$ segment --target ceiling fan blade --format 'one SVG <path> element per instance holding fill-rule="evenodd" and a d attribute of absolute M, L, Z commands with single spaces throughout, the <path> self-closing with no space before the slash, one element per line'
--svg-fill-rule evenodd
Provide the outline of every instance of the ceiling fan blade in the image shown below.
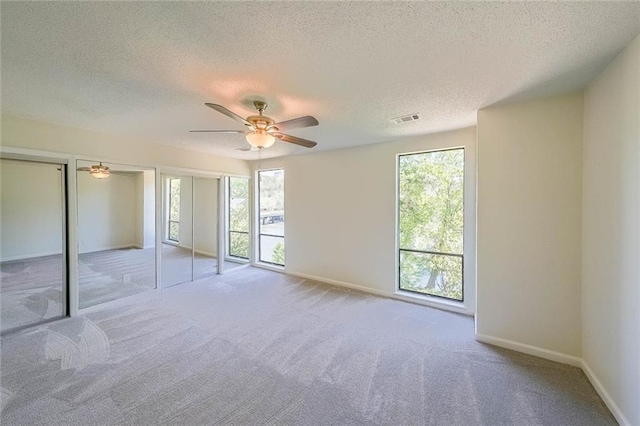
<path fill-rule="evenodd" d="M 300 138 L 293 136 L 275 132 L 272 133 L 269 133 L 278 139 L 283 141 L 295 144 L 309 148 L 312 148 L 318 144 L 315 142 Z"/>
<path fill-rule="evenodd" d="M 224 107 L 220 105 L 211 103 L 205 103 L 205 105 L 225 115 L 230 118 L 234 119 L 234 120 L 239 122 L 246 126 L 253 127 L 252 124 L 240 116 L 236 114 Z"/>
<path fill-rule="evenodd" d="M 278 131 L 285 131 L 290 129 L 299 128 L 310 127 L 318 125 L 318 120 L 311 116 L 304 116 L 274 124 L 273 127 L 276 127 Z"/>
<path fill-rule="evenodd" d="M 89 167 L 81 167 L 77 168 L 77 171 L 89 171 L 92 169 Z"/>
<path fill-rule="evenodd" d="M 247 131 L 239 130 L 191 130 L 188 132 L 193 133 L 225 133 L 230 134 L 228 133 L 234 134 L 238 133 L 243 134 L 247 133 Z"/>

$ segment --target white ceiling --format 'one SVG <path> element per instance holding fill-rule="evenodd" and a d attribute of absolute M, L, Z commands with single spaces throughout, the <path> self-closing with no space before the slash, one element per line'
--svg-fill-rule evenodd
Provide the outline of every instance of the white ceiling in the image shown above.
<path fill-rule="evenodd" d="M 495 2 L 391 2 L 387 3 L 339 2 L 1 2 L 1 83 L 3 112 L 83 128 L 141 138 L 239 158 L 253 159 L 258 154 L 238 152 L 234 148 L 247 146 L 242 135 L 187 134 L 188 129 L 241 129 L 240 125 L 204 106 L 204 102 L 218 103 L 245 117 L 252 113 L 249 100 L 262 99 L 269 103 L 267 114 L 279 121 L 312 114 L 321 124 L 314 128 L 293 130 L 288 133 L 318 141 L 315 151 L 387 141 L 476 124 L 476 109 L 496 103 L 582 89 L 640 30 L 640 2 L 499 3 Z M 305 148 L 279 142 L 262 154 L 266 157 L 308 152 Z M 422 120 L 398 126 L 390 118 L 418 112 Z"/>

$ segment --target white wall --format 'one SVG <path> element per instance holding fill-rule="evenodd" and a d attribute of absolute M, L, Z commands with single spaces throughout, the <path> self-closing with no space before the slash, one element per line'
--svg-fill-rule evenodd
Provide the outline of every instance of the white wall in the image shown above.
<path fill-rule="evenodd" d="M 582 344 L 583 358 L 610 398 L 609 405 L 621 424 L 640 425 L 640 143 L 640 37 L 637 37 L 586 90 L 584 114 L 583 226 L 582 289 Z"/>
<path fill-rule="evenodd" d="M 136 199 L 135 214 L 135 236 L 136 246 L 143 247 L 144 243 L 144 176 L 142 172 L 135 174 L 135 190 L 136 194 L 135 201 Z"/>
<path fill-rule="evenodd" d="M 62 253 L 62 213 L 62 181 L 59 166 L 52 164 L 25 162 L 1 159 L 0 164 L 0 260 L 5 261 Z"/>
<path fill-rule="evenodd" d="M 193 219 L 193 177 L 180 177 L 180 207 L 179 230 L 179 240 L 178 245 L 189 249 L 192 249 L 193 227 L 192 229 Z"/>
<path fill-rule="evenodd" d="M 155 245 L 155 217 L 156 207 L 155 200 L 156 196 L 155 183 L 155 171 L 144 170 L 143 173 L 144 200 L 143 205 L 144 228 L 143 237 L 143 248 L 147 248 Z"/>
<path fill-rule="evenodd" d="M 136 219 L 137 206 L 140 202 L 137 196 L 136 185 L 136 174 L 120 174 L 112 173 L 108 179 L 96 179 L 86 172 L 79 172 L 77 176 L 78 196 L 78 219 L 79 253 L 85 253 L 138 245 L 137 234 L 138 223 Z"/>
<path fill-rule="evenodd" d="M 152 170 L 146 170 L 136 174 L 136 245 L 142 248 L 152 248 L 155 244 L 155 172 Z"/>
<path fill-rule="evenodd" d="M 409 140 L 267 160 L 262 160 L 260 168 L 285 168 L 286 243 L 285 248 L 286 271 L 360 286 L 384 294 L 394 294 L 397 276 L 395 243 L 396 221 L 396 154 L 440 148 L 466 146 L 465 206 L 467 219 L 465 223 L 465 256 L 468 263 L 465 268 L 465 281 L 468 285 L 465 297 L 471 313 L 474 306 L 473 284 L 475 280 L 473 262 L 475 255 L 475 127 L 460 130 L 429 135 Z"/>
<path fill-rule="evenodd" d="M 132 165 L 155 167 L 160 165 L 249 175 L 249 166 L 247 162 L 241 160 L 225 158 L 191 150 L 139 140 L 132 140 L 112 135 L 108 135 L 87 130 L 75 128 L 2 114 L 1 119 L 1 131 L 2 145 L 4 146 L 79 155 L 93 159 L 116 162 Z"/>
<path fill-rule="evenodd" d="M 195 241 L 194 250 L 203 254 L 213 256 L 217 256 L 218 200 L 218 179 L 194 178 L 194 239 Z"/>
<path fill-rule="evenodd" d="M 484 109 L 478 112 L 478 206 L 477 309 L 476 330 L 478 335 L 507 340 L 572 356 L 579 356 L 581 351 L 581 210 L 583 98 L 581 94 L 572 94 L 511 105 Z"/>

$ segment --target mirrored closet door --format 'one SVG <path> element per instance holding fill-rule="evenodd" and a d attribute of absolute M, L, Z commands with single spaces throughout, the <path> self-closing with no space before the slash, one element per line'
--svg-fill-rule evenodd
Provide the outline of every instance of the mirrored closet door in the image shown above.
<path fill-rule="evenodd" d="M 193 178 L 189 176 L 173 176 L 162 174 L 163 209 L 162 264 L 162 289 L 193 280 Z"/>
<path fill-rule="evenodd" d="M 151 290 L 156 288 L 155 233 L 155 170 L 119 164 L 82 161 L 78 160 L 77 165 L 78 233 L 79 287 L 79 309 Z"/>
<path fill-rule="evenodd" d="M 161 254 L 162 276 L 162 289 L 178 284 L 193 281 L 193 178 L 189 176 L 179 176 L 162 174 L 163 192 L 163 229 Z"/>
<path fill-rule="evenodd" d="M 194 216 L 194 281 L 205 278 L 214 276 L 219 273 L 218 264 L 218 220 L 219 202 L 218 198 L 219 179 L 212 178 L 194 177 L 194 204 L 193 204 Z"/>
<path fill-rule="evenodd" d="M 163 214 L 164 232 L 162 242 L 162 283 L 164 288 L 213 276 L 219 273 L 218 260 L 219 232 L 219 179 L 214 177 L 184 176 L 163 174 Z"/>
<path fill-rule="evenodd" d="M 1 158 L 0 164 L 0 329 L 4 332 L 62 317 L 67 314 L 66 247 L 66 212 L 65 181 L 66 165 Z"/>
<path fill-rule="evenodd" d="M 220 178 L 205 176 L 190 176 L 162 174 L 163 194 L 162 274 L 162 287 L 167 288 L 177 284 L 205 279 L 248 263 L 250 249 L 249 220 L 249 178 L 223 178 L 222 184 Z"/>

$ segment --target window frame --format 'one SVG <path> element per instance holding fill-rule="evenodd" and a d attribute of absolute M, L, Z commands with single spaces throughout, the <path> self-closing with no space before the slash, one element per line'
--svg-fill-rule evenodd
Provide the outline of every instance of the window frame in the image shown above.
<path fill-rule="evenodd" d="M 180 217 L 177 221 L 171 219 L 172 204 L 171 201 L 172 181 L 176 180 L 180 181 L 181 178 L 177 177 L 169 177 L 167 180 L 167 203 L 168 207 L 167 212 L 167 224 L 166 241 L 175 244 L 179 244 L 180 222 Z M 178 241 L 171 238 L 171 223 L 178 223 Z M 180 207 L 178 205 L 178 213 Z M 180 215 L 180 213 L 177 214 Z"/>
<path fill-rule="evenodd" d="M 465 279 L 466 249 L 466 238 L 465 234 L 467 226 L 466 208 L 467 198 L 466 190 L 467 182 L 467 158 L 468 152 L 466 146 L 452 146 L 396 154 L 396 224 L 395 228 L 396 244 L 396 260 L 397 264 L 396 285 L 396 292 L 403 294 L 407 293 L 428 299 L 434 299 L 440 302 L 464 305 L 466 301 L 465 295 L 466 285 Z M 463 227 L 462 231 L 463 249 L 461 254 L 415 249 L 405 249 L 400 246 L 400 184 L 401 158 L 409 156 L 457 150 L 461 150 L 463 154 L 463 171 L 462 194 Z M 401 278 L 402 274 L 401 261 L 401 256 L 402 252 L 410 252 L 415 253 L 457 257 L 461 258 L 461 299 L 457 299 L 440 295 L 421 292 L 401 287 Z"/>
<path fill-rule="evenodd" d="M 258 228 L 256 233 L 257 237 L 257 262 L 268 265 L 274 266 L 278 268 L 285 268 L 285 264 L 280 264 L 262 259 L 262 236 L 270 237 L 281 238 L 285 247 L 286 247 L 285 239 L 285 235 L 278 235 L 262 233 L 261 207 L 260 206 L 261 192 L 260 186 L 261 178 L 261 173 L 265 172 L 280 171 L 283 173 L 283 198 L 285 191 L 285 181 L 284 179 L 285 169 L 281 167 L 279 168 L 261 169 L 257 170 L 256 179 L 256 195 L 257 193 L 256 202 L 256 223 Z M 286 204 L 283 210 L 283 217 L 285 217 Z M 285 258 L 285 262 L 286 264 L 286 256 Z"/>
<path fill-rule="evenodd" d="M 237 259 L 246 261 L 250 261 L 251 243 L 250 231 L 238 231 L 231 229 L 231 179 L 242 179 L 247 181 L 247 204 L 250 200 L 250 183 L 248 178 L 241 177 L 227 176 L 226 179 L 226 198 L 225 202 L 226 206 L 226 226 L 227 230 L 226 235 L 226 249 L 227 257 L 232 260 Z M 247 256 L 238 256 L 231 253 L 231 233 L 247 235 L 249 246 Z M 248 206 L 248 224 L 250 229 L 251 218 L 250 217 L 250 206 Z"/>

